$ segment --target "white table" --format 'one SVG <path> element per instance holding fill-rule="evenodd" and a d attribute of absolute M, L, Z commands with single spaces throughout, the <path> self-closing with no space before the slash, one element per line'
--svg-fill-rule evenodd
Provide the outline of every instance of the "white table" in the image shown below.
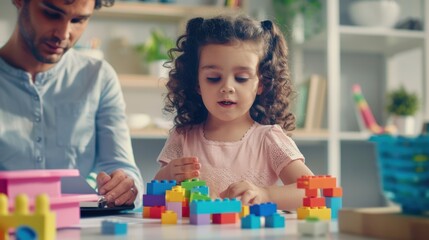
<path fill-rule="evenodd" d="M 124 239 L 210 239 L 289 239 L 346 239 L 355 240 L 370 239 L 357 236 L 337 233 L 337 221 L 330 221 L 330 231 L 332 232 L 325 236 L 316 238 L 305 236 L 299 236 L 297 233 L 297 223 L 296 214 L 286 214 L 286 227 L 274 229 L 265 228 L 255 229 L 241 229 L 239 221 L 235 224 L 215 225 L 216 224 L 198 226 L 194 225 L 190 225 L 188 219 L 180 220 L 177 225 L 162 225 L 160 219 L 141 219 L 141 213 L 131 213 L 113 216 L 82 218 L 78 227 L 66 229 L 61 229 L 57 231 L 57 239 L 66 240 L 102 240 L 113 239 L 117 240 Z M 124 221 L 128 223 L 128 231 L 127 235 L 118 236 L 101 234 L 101 222 L 106 219 L 114 219 Z"/>

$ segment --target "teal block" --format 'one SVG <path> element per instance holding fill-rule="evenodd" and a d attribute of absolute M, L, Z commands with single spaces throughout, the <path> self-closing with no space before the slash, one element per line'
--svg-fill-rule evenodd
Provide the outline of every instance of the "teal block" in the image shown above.
<path fill-rule="evenodd" d="M 285 218 L 277 213 L 274 213 L 273 215 L 265 217 L 265 227 L 270 228 L 284 228 L 285 226 Z"/>
<path fill-rule="evenodd" d="M 342 197 L 325 197 L 326 202 L 326 206 L 329 208 L 331 208 L 331 219 L 338 219 L 338 213 L 339 211 L 342 207 Z"/>
<path fill-rule="evenodd" d="M 204 200 L 195 200 L 190 203 L 190 213 L 193 214 L 207 214 L 228 213 L 240 213 L 241 211 L 241 203 L 239 200 L 235 199 L 231 199 L 225 198 L 226 199 Z"/>
<path fill-rule="evenodd" d="M 241 219 L 241 228 L 244 229 L 257 229 L 261 228 L 260 217 L 256 216 L 252 214 L 249 214 Z"/>

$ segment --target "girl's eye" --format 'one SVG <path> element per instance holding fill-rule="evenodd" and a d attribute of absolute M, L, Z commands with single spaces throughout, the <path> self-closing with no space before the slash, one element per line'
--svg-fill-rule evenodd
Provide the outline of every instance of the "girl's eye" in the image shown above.
<path fill-rule="evenodd" d="M 244 82 L 245 82 L 250 78 L 246 77 L 235 77 L 236 81 L 241 83 Z"/>
<path fill-rule="evenodd" d="M 212 83 L 220 81 L 221 78 L 219 77 L 207 77 L 207 80 L 210 82 L 214 82 Z"/>

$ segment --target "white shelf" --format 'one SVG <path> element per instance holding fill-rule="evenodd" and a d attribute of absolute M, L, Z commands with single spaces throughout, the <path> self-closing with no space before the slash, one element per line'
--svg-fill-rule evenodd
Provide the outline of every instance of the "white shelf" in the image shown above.
<path fill-rule="evenodd" d="M 96 17 L 109 18 L 146 20 L 167 21 L 174 21 L 186 19 L 197 16 L 202 16 L 206 17 L 218 15 L 227 12 L 236 12 L 240 10 L 226 7 L 208 6 L 198 6 L 194 7 L 188 6 L 183 6 L 175 4 L 140 3 L 136 2 L 117 2 L 113 5 L 115 6 L 102 8 L 100 11 L 96 11 L 94 15 Z"/>
<path fill-rule="evenodd" d="M 345 141 L 367 141 L 370 137 L 373 134 L 369 132 L 341 132 L 340 135 L 340 140 Z"/>
<path fill-rule="evenodd" d="M 383 29 L 353 26 L 340 26 L 339 29 L 341 51 L 346 52 L 371 53 L 384 54 L 389 54 L 417 48 L 421 48 L 424 46 L 425 36 L 425 32 L 421 31 L 390 29 Z M 326 32 L 321 32 L 308 40 L 302 44 L 303 49 L 316 50 L 321 50 L 326 51 L 327 45 L 327 36 Z"/>

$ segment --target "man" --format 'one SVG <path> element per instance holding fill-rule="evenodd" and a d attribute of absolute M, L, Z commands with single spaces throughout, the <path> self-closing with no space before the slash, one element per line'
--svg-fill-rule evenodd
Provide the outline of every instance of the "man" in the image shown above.
<path fill-rule="evenodd" d="M 113 5 L 114 0 L 12 0 L 18 12 L 17 24 L 10 38 L 0 50 L 0 170 L 39 169 L 59 169 L 74 168 L 79 169 L 82 176 L 87 176 L 93 171 L 97 172 L 97 182 L 99 194 L 105 195 L 109 205 L 135 204 L 138 208 L 142 203 L 140 197 L 143 190 L 142 177 L 135 163 L 131 147 L 131 142 L 125 116 L 125 105 L 116 73 L 107 62 L 83 56 L 71 49 L 87 27 L 89 20 L 95 9 Z"/>

